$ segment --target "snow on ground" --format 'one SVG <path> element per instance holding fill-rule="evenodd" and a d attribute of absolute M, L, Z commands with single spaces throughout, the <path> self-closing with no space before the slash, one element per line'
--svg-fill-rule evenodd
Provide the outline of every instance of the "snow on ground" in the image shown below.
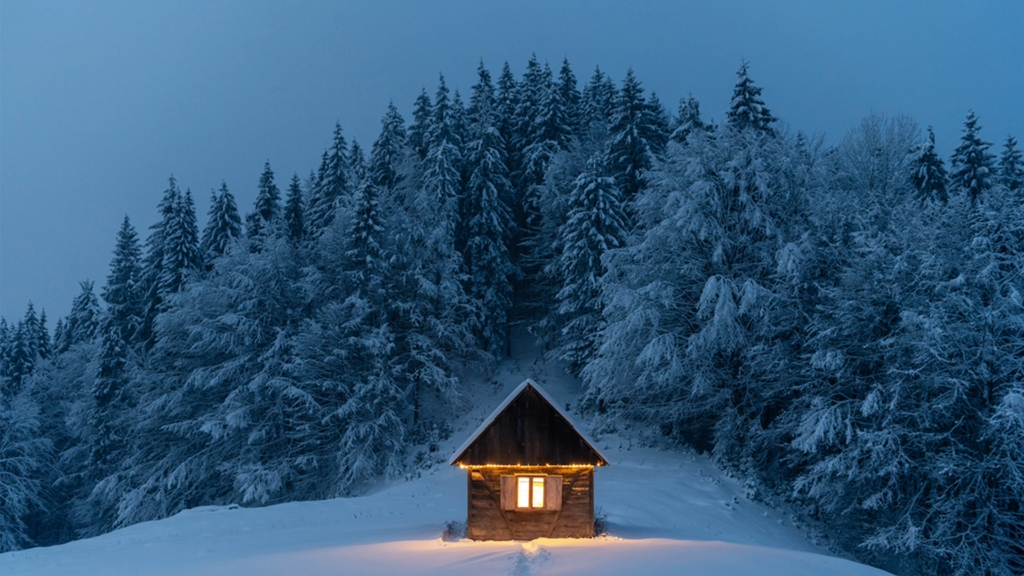
<path fill-rule="evenodd" d="M 282 504 L 263 508 L 205 507 L 189 510 L 163 520 L 143 523 L 94 538 L 0 555 L 0 575 L 129 575 L 136 576 L 245 574 L 250 576 L 405 574 L 484 575 L 643 574 L 868 576 L 887 574 L 880 570 L 830 556 L 813 544 L 778 511 L 745 499 L 742 486 L 719 471 L 707 458 L 688 453 L 636 447 L 627 439 L 609 435 L 596 439 L 612 466 L 596 470 L 595 489 L 597 513 L 606 515 L 608 535 L 592 540 L 541 539 L 530 542 L 445 542 L 441 538 L 445 522 L 466 520 L 466 472 L 442 464 L 423 472 L 420 478 L 392 483 L 362 497 Z M 506 395 L 527 376 L 536 379 L 558 402 L 572 402 L 579 389 L 555 367 L 534 360 L 536 352 L 526 347 L 515 350 L 519 360 L 507 362 L 496 378 L 497 386 L 477 386 L 468 399 L 473 407 L 458 420 L 453 436 L 442 446 L 437 459 L 444 461 Z"/>

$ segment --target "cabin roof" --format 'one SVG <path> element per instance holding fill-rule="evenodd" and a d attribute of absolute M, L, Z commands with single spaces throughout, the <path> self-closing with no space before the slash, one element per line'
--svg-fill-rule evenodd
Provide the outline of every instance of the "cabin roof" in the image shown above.
<path fill-rule="evenodd" d="M 463 463 L 470 465 L 490 464 L 513 465 L 556 465 L 573 464 L 608 465 L 608 460 L 597 448 L 593 440 L 580 429 L 537 382 L 527 378 L 479 425 L 471 436 L 455 452 L 449 461 L 451 465 Z M 528 390 L 535 392 L 550 411 L 547 424 L 542 424 L 552 437 L 556 436 L 556 431 L 561 430 L 564 444 L 566 433 L 577 438 L 568 438 L 568 447 L 564 450 L 554 450 L 555 456 L 551 456 L 551 450 L 545 450 L 545 446 L 560 442 L 558 438 L 535 438 L 542 435 L 540 428 L 524 430 L 517 426 L 517 439 L 509 433 L 509 425 L 501 426 L 504 431 L 490 431 L 506 412 L 514 405 L 524 395 L 528 395 Z M 480 450 L 473 446 L 481 439 L 519 445 L 518 453 L 513 455 L 506 451 L 503 455 L 489 454 L 486 462 L 465 460 L 479 459 Z M 557 460 L 569 457 L 574 461 L 529 461 L 539 458 L 538 454 L 547 454 Z M 523 445 L 527 443 L 533 446 L 540 446 L 539 450 L 526 451 L 533 453 L 524 457 Z M 492 439 L 484 438 L 503 433 L 507 438 Z M 519 461 L 502 461 L 513 457 Z M 549 429 L 549 425 L 559 430 Z"/>

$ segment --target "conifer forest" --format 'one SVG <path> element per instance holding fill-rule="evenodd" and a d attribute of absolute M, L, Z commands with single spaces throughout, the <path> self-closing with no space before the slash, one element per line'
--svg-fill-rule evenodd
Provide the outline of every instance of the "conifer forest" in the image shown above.
<path fill-rule="evenodd" d="M 961 134 L 937 134 L 906 116 L 870 115 L 833 145 L 791 129 L 772 113 L 746 62 L 740 64 L 730 102 L 705 103 L 725 116 L 712 122 L 692 96 L 667 106 L 631 72 L 616 80 L 598 69 L 578 78 L 567 60 L 553 67 L 533 57 L 518 78 L 507 63 L 496 76 L 481 62 L 476 82 L 463 94 L 440 80 L 416 99 L 409 119 L 388 103 L 371 147 L 348 141 L 341 125 L 323 127 L 325 150 L 308 174 L 277 174 L 265 164 L 254 206 L 238 206 L 227 183 L 212 192 L 209 213 L 200 221 L 191 190 L 168 177 L 156 223 L 128 220 L 110 234 L 110 272 L 100 281 L 83 281 L 68 316 L 52 320 L 29 304 L 22 318 L 0 320 L 0 551 L 65 542 L 204 505 L 237 503 L 250 506 L 355 495 L 381 479 L 402 478 L 439 461 L 436 444 L 449 436 L 464 374 L 483 374 L 510 353 L 512 330 L 528 334 L 584 384 L 579 411 L 596 433 L 646 426 L 669 441 L 708 453 L 759 498 L 787 502 L 822 530 L 830 546 L 868 563 L 902 566 L 905 574 L 1022 574 L 1024 566 L 1024 161 L 1015 137 L 985 134 L 982 119 L 966 109 Z M 936 152 L 936 137 L 956 146 L 949 159 Z"/>

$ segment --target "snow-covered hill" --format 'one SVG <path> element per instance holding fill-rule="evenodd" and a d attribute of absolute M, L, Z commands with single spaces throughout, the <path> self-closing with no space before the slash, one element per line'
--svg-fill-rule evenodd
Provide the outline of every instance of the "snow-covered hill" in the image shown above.
<path fill-rule="evenodd" d="M 234 506 L 196 508 L 163 520 L 139 524 L 98 537 L 47 548 L 37 548 L 0 555 L 0 576 L 87 575 L 310 575 L 407 574 L 484 575 L 599 574 L 804 575 L 867 576 L 887 573 L 830 555 L 810 542 L 780 512 L 745 499 L 742 486 L 722 473 L 704 456 L 632 446 L 630 440 L 607 434 L 596 441 L 612 464 L 595 472 L 597 514 L 605 515 L 608 535 L 592 540 L 541 540 L 503 543 L 442 540 L 445 522 L 466 520 L 466 472 L 440 464 L 415 479 L 388 484 L 365 496 L 246 509 Z M 470 403 L 474 408 L 461 416 L 452 437 L 439 452 L 444 458 L 522 378 L 534 377 L 561 403 L 570 402 L 578 392 L 573 381 L 557 376 L 558 370 L 533 360 L 525 352 L 503 368 L 495 386 L 478 386 Z"/>

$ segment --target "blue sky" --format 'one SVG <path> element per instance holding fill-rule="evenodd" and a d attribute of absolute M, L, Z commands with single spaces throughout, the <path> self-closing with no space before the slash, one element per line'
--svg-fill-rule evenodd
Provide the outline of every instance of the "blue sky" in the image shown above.
<path fill-rule="evenodd" d="M 1 0 L 0 5 L 0 313 L 10 320 L 20 317 L 30 299 L 53 320 L 68 312 L 80 280 L 104 281 L 120 220 L 127 213 L 143 237 L 157 216 L 155 207 L 171 173 L 195 194 L 202 226 L 210 190 L 225 180 L 244 210 L 249 210 L 264 161 L 269 160 L 281 184 L 316 167 L 336 121 L 368 150 L 390 99 L 407 117 L 422 86 L 432 93 L 440 72 L 466 95 L 481 59 L 496 74 L 506 59 L 519 74 L 532 53 L 556 66 L 567 56 L 582 83 L 597 65 L 620 81 L 628 67 L 673 110 L 680 97 L 693 93 L 706 115 L 721 121 L 741 58 L 751 61 L 751 73 L 772 111 L 795 130 L 822 134 L 833 143 L 869 112 L 904 113 L 935 129 L 941 153 L 949 155 L 969 107 L 980 116 L 984 138 L 999 146 L 1009 132 L 1024 141 L 1024 2 L 869 1 L 563 2 L 523 1 L 490 6 L 468 0 L 430 2 L 258 2 L 254 1 L 76 2 Z"/>

